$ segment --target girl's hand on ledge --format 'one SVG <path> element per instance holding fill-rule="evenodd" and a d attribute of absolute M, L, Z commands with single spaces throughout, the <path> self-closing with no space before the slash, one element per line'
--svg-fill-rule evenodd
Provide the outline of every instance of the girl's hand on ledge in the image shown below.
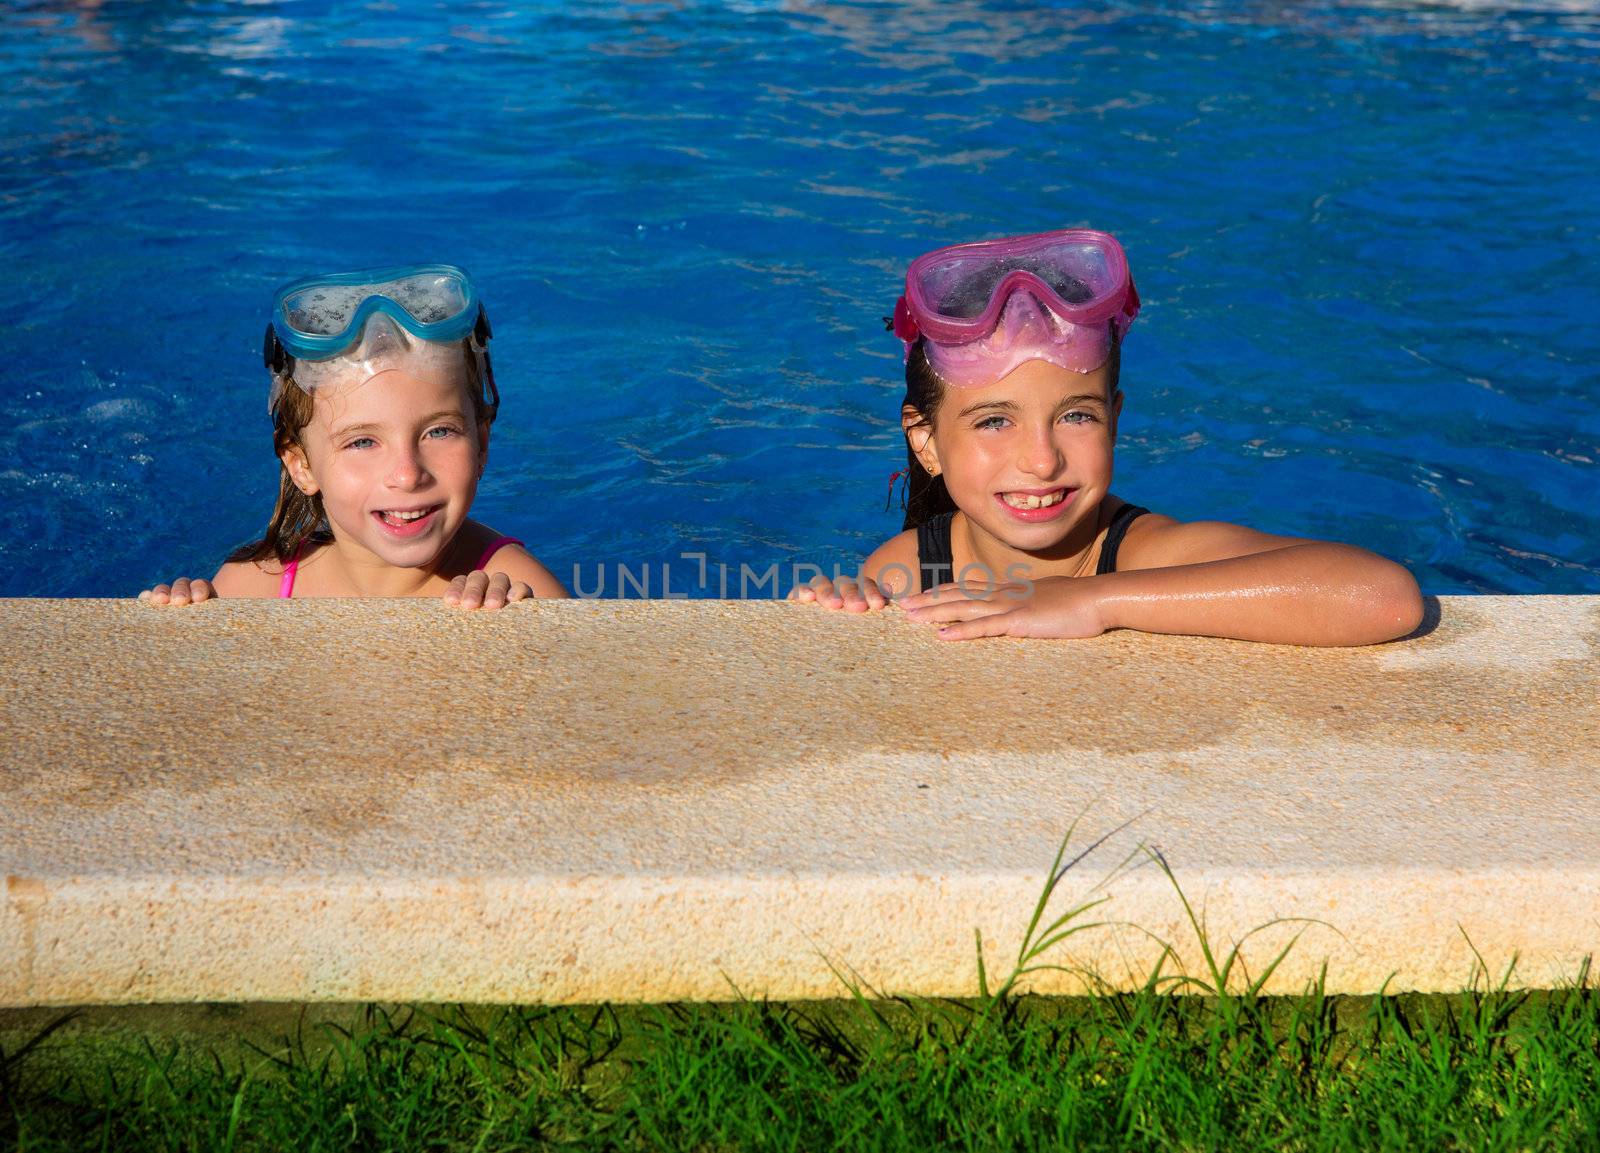
<path fill-rule="evenodd" d="M 1022 583 L 947 583 L 906 598 L 900 603 L 911 620 L 940 626 L 939 637 L 951 640 L 1001 636 L 1045 638 L 1086 638 L 1100 635 L 1108 627 L 1101 612 L 1099 595 L 1092 583 L 1081 578 L 1057 577 Z"/>
<path fill-rule="evenodd" d="M 807 585 L 799 585 L 791 590 L 787 599 L 801 603 L 815 603 L 825 608 L 859 613 L 885 608 L 889 603 L 889 599 L 871 578 L 863 577 L 859 582 L 849 577 L 842 577 L 836 582 L 819 575 Z"/>
<path fill-rule="evenodd" d="M 138 594 L 138 600 L 143 603 L 159 606 L 184 606 L 215 598 L 217 594 L 211 582 L 205 579 L 178 578 L 170 584 L 160 584 Z"/>
<path fill-rule="evenodd" d="M 1081 577 L 1051 577 L 990 587 L 976 583 L 944 585 L 901 601 L 910 619 L 940 625 L 940 638 L 955 640 L 994 636 L 1079 638 L 1096 636 L 1111 628 L 1129 628 L 1144 632 L 1219 637 L 1278 644 L 1357 647 L 1403 637 L 1416 629 L 1424 611 L 1415 580 L 1402 566 L 1355 547 L 1321 542 L 1297 542 L 1266 551 Z"/>
<path fill-rule="evenodd" d="M 497 572 L 492 575 L 483 570 L 475 570 L 469 574 L 454 578 L 442 596 L 447 605 L 468 610 L 497 610 L 514 601 L 533 598 L 535 594 L 528 582 L 514 581 L 505 573 Z"/>

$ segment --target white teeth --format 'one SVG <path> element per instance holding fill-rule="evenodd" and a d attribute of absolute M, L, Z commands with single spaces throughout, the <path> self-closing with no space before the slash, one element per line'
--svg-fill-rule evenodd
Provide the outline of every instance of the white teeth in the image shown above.
<path fill-rule="evenodd" d="M 387 519 L 393 521 L 408 522 L 417 520 L 427 515 L 429 510 L 409 511 L 411 512 L 391 511 L 386 511 L 382 514 Z"/>
<path fill-rule="evenodd" d="M 1026 510 L 1052 506 L 1064 500 L 1066 495 L 1066 490 L 1057 490 L 1042 496 L 1027 494 L 1005 493 L 1002 498 L 1011 507 Z"/>

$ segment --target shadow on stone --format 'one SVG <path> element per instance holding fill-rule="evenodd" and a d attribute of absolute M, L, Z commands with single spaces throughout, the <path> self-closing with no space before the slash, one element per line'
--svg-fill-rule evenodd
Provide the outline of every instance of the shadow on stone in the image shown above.
<path fill-rule="evenodd" d="M 1399 640 L 1404 641 L 1416 640 L 1428 636 L 1438 629 L 1442 619 L 1442 608 L 1440 598 L 1432 595 L 1423 596 L 1424 610 L 1423 618 L 1417 629 Z"/>

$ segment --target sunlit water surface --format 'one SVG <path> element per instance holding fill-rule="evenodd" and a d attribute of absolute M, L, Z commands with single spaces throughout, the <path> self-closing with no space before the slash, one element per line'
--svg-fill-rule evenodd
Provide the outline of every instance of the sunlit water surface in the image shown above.
<path fill-rule="evenodd" d="M 1574 5 L 1510 12 L 1481 6 L 896 4 L 108 3 L 11 3 L 0 20 L 0 414 L 0 595 L 122 595 L 172 573 L 209 574 L 228 548 L 262 529 L 276 488 L 259 345 L 273 286 L 306 272 L 422 260 L 461 263 L 477 277 L 497 328 L 494 351 L 505 403 L 477 513 L 592 590 L 600 562 L 653 572 L 672 561 L 675 590 L 704 596 L 681 552 L 731 566 L 853 561 L 899 526 L 884 506 L 889 473 L 902 464 L 900 348 L 882 328 L 909 258 L 943 243 L 1077 224 L 1111 229 L 1125 241 L 1146 306 L 1126 345 L 1117 491 L 1164 512 L 1357 542 L 1405 561 L 1429 592 L 1600 592 L 1600 179 L 1600 18 Z"/>

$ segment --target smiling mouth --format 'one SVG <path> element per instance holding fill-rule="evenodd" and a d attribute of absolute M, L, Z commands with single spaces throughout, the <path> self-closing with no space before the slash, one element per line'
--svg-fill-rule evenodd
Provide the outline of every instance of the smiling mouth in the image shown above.
<path fill-rule="evenodd" d="M 442 506 L 436 505 L 421 509 L 389 510 L 375 510 L 372 515 L 386 527 L 404 534 L 421 530 L 424 525 Z"/>
<path fill-rule="evenodd" d="M 1041 494 L 1017 492 L 1005 492 L 998 494 L 1003 502 L 1012 508 L 1020 510 L 1033 510 L 1050 507 L 1061 503 L 1068 497 L 1070 489 L 1062 488 Z"/>

